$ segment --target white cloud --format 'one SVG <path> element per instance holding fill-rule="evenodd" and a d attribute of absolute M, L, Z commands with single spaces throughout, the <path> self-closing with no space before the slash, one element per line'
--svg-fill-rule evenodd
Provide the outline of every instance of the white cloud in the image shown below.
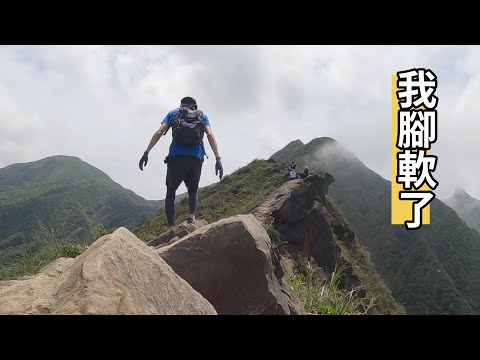
<path fill-rule="evenodd" d="M 14 162 L 24 161 L 28 156 L 27 154 L 33 155 L 36 151 L 29 144 L 44 133 L 45 129 L 45 124 L 36 113 L 23 109 L 15 100 L 9 92 L 7 87 L 0 83 L 0 166 L 4 166 Z"/>
<path fill-rule="evenodd" d="M 208 115 L 219 143 L 225 169 L 227 174 L 257 158 L 265 158 L 289 142 L 298 138 L 306 142 L 316 137 L 329 136 L 336 138 L 370 167 L 386 178 L 390 178 L 390 77 L 392 73 L 413 67 L 429 67 L 439 76 L 439 139 L 431 151 L 439 156 L 439 165 L 435 173 L 440 183 L 436 193 L 445 198 L 458 183 L 474 196 L 480 198 L 480 169 L 476 157 L 479 150 L 477 116 L 480 110 L 480 79 L 477 75 L 480 65 L 480 46 L 163 46 L 1 46 L 0 51 L 0 166 L 56 154 L 76 155 L 104 171 L 124 186 L 147 198 L 164 198 L 166 167 L 163 163 L 170 139 L 162 139 L 152 152 L 147 169 L 143 173 L 138 170 L 138 161 L 154 132 L 167 112 L 176 106 L 183 96 L 194 96 Z M 213 153 L 207 146 L 211 158 L 205 161 L 201 186 L 215 181 Z"/>

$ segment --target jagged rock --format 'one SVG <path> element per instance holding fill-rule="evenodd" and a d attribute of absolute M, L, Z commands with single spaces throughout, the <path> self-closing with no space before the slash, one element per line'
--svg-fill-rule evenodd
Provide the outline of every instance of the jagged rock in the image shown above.
<path fill-rule="evenodd" d="M 173 244 L 157 250 L 158 254 L 184 279 L 213 305 L 219 314 L 246 314 L 255 315 L 301 313 L 303 305 L 297 311 L 296 295 L 289 292 L 287 297 L 281 280 L 275 275 L 275 268 L 272 262 L 272 247 L 271 240 L 263 227 L 253 215 L 236 215 L 203 227 Z"/>
<path fill-rule="evenodd" d="M 303 315 L 307 314 L 307 313 L 302 302 L 291 286 L 287 283 L 285 279 L 285 275 L 289 275 L 292 273 L 285 272 L 284 268 L 282 265 L 283 256 L 276 251 L 272 251 L 272 264 L 274 268 L 274 273 L 276 277 L 281 284 L 282 293 L 286 296 L 289 309 L 291 315 Z M 285 250 L 285 256 L 287 253 Z"/>
<path fill-rule="evenodd" d="M 334 182 L 334 178 L 328 173 L 320 172 L 303 179 L 297 179 L 286 182 L 277 190 L 268 196 L 266 200 L 251 213 L 262 223 L 267 223 L 270 218 L 274 219 L 273 226 L 280 234 L 299 250 L 303 251 L 307 257 L 312 256 L 316 262 L 327 274 L 332 272 L 336 266 L 344 267 L 345 271 L 341 285 L 347 288 L 358 288 L 361 284 L 360 280 L 353 272 L 352 266 L 341 254 L 341 250 L 336 241 L 337 236 L 341 238 L 347 246 L 354 246 L 354 234 L 347 224 L 338 220 L 335 214 L 326 209 L 326 197 L 330 184 Z M 363 288 L 360 293 L 364 294 Z"/>
<path fill-rule="evenodd" d="M 152 248 L 147 246 L 125 228 L 119 228 L 114 233 L 104 236 L 91 245 L 84 253 L 74 259 L 59 259 L 45 268 L 38 275 L 18 280 L 0 283 L 0 314 L 212 314 L 216 314 L 214 307 L 185 281 L 179 277 L 165 261 L 158 256 Z"/>
<path fill-rule="evenodd" d="M 289 253 L 284 253 L 286 254 L 281 254 L 280 259 L 280 264 L 286 275 L 289 275 L 294 274 L 295 270 L 295 261 Z"/>
<path fill-rule="evenodd" d="M 282 291 L 287 298 L 287 303 L 290 311 L 290 315 L 306 315 L 307 313 L 305 309 L 303 304 L 296 293 L 294 291 L 292 287 L 283 279 L 282 282 Z"/>
<path fill-rule="evenodd" d="M 151 246 L 157 248 L 162 247 L 168 245 L 166 241 L 168 237 L 168 231 L 167 231 L 158 236 L 157 238 L 147 243 L 148 246 Z M 181 225 L 176 228 L 175 233 L 179 238 L 183 238 L 184 236 L 188 235 L 188 233 L 186 229 L 187 221 L 184 221 Z M 206 225 L 208 225 L 207 221 L 203 219 L 196 219 L 195 222 L 197 229 L 197 230 Z"/>

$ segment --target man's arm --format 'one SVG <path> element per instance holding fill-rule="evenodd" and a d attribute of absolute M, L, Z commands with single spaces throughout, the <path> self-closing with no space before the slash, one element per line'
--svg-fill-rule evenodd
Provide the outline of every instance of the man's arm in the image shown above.
<path fill-rule="evenodd" d="M 218 145 L 216 140 L 210 127 L 206 127 L 206 129 L 205 131 L 207 135 L 207 138 L 212 149 L 214 153 L 216 158 L 218 158 L 220 157 L 218 149 Z"/>
<path fill-rule="evenodd" d="M 219 153 L 218 149 L 218 145 L 214 136 L 209 126 L 207 126 L 205 131 L 207 135 L 208 140 L 216 158 L 215 171 L 216 175 L 220 175 L 219 176 L 221 180 L 223 177 L 223 167 Z"/>
<path fill-rule="evenodd" d="M 146 151 L 147 153 L 151 151 L 151 150 L 157 143 L 164 134 L 168 126 L 164 123 L 162 123 L 158 131 L 153 135 L 149 144 Z"/>
<path fill-rule="evenodd" d="M 148 155 L 150 151 L 156 144 L 160 139 L 165 132 L 168 127 L 168 125 L 164 123 L 162 123 L 158 131 L 153 135 L 149 144 L 146 151 L 144 153 L 140 160 L 139 164 L 139 168 L 143 171 L 144 166 L 146 166 L 148 162 Z"/>

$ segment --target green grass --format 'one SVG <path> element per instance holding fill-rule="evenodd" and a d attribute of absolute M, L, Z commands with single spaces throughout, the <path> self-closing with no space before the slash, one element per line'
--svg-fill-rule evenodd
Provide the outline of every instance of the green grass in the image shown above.
<path fill-rule="evenodd" d="M 363 244 L 359 244 L 357 240 L 353 247 L 343 239 L 341 233 L 337 233 L 337 243 L 340 247 L 343 255 L 352 265 L 354 273 L 358 276 L 361 281 L 363 286 L 369 295 L 375 298 L 376 303 L 383 314 L 390 314 L 395 315 L 402 314 L 406 314 L 405 308 L 395 300 L 390 290 L 378 273 L 374 263 L 371 260 L 371 256 Z M 333 216 L 335 221 L 343 223 L 347 223 L 341 211 L 329 195 L 326 198 L 328 209 Z M 335 225 L 333 225 L 335 230 Z"/>
<path fill-rule="evenodd" d="M 106 229 L 104 225 L 103 224 L 99 226 L 98 226 L 95 231 L 95 239 L 98 239 L 103 236 L 113 232 L 113 230 L 110 231 Z"/>
<path fill-rule="evenodd" d="M 335 269 L 329 277 L 329 278 L 322 281 L 313 276 L 313 268 L 310 262 L 307 262 L 305 273 L 297 272 L 288 276 L 287 280 L 302 301 L 307 312 L 316 315 L 366 315 L 369 309 L 374 303 L 374 298 L 361 298 L 359 295 L 359 290 L 355 289 L 347 290 L 341 289 L 340 284 L 343 273 L 343 269 Z"/>
<path fill-rule="evenodd" d="M 390 290 L 385 283 L 376 270 L 375 264 L 370 260 L 371 256 L 364 246 L 360 244 L 358 244 L 352 249 L 345 247 L 341 242 L 339 245 L 345 258 L 351 263 L 354 273 L 358 276 L 362 283 L 368 294 L 374 298 L 376 303 L 383 314 L 392 315 L 405 315 L 406 311 L 403 305 L 398 303 L 394 298 Z"/>
<path fill-rule="evenodd" d="M 74 258 L 78 256 L 88 249 L 89 243 L 87 242 L 73 243 L 66 241 L 51 240 L 44 246 L 40 250 L 36 249 L 31 245 L 23 248 L 20 253 L 20 261 L 14 266 L 7 267 L 0 264 L 0 281 L 7 280 L 13 280 L 26 275 L 35 275 L 43 268 L 54 261 L 59 258 Z M 105 235 L 110 234 L 114 230 L 108 230 L 102 225 L 96 228 L 95 236 L 95 240 Z"/>
<path fill-rule="evenodd" d="M 280 251 L 289 248 L 289 242 L 282 238 L 281 234 L 273 227 L 273 221 L 274 221 L 273 217 L 270 217 L 263 226 L 267 232 L 267 233 L 272 241 L 272 245 L 273 249 Z"/>
<path fill-rule="evenodd" d="M 57 259 L 62 257 L 69 258 L 74 258 L 83 253 L 88 248 L 88 244 L 75 244 L 63 242 L 54 242 L 43 248 L 40 252 L 36 252 L 30 249 L 22 251 L 20 265 L 17 271 L 16 277 L 20 277 L 26 275 L 36 275 L 41 269 Z"/>
<path fill-rule="evenodd" d="M 15 279 L 16 277 L 14 269 L 10 267 L 6 267 L 1 264 L 0 265 L 0 281 L 6 281 Z"/>

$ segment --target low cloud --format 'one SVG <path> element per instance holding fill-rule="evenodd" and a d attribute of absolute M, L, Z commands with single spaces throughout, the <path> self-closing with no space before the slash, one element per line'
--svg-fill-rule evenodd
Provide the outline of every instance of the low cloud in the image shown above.
<path fill-rule="evenodd" d="M 297 138 L 306 143 L 314 138 L 328 136 L 336 139 L 369 167 L 389 180 L 390 174 L 391 95 L 390 76 L 397 71 L 417 67 L 431 68 L 438 75 L 439 119 L 439 139 L 432 147 L 432 154 L 438 155 L 439 161 L 435 175 L 440 184 L 436 191 L 439 197 L 448 197 L 457 184 L 464 187 L 471 195 L 480 198 L 479 178 L 480 168 L 476 154 L 480 152 L 477 136 L 480 129 L 478 122 L 480 86 L 480 47 L 475 46 L 0 46 L 0 166 L 29 161 L 56 154 L 75 155 L 104 171 L 122 185 L 149 199 L 164 198 L 166 166 L 163 162 L 171 138 L 163 139 L 152 152 L 146 171 L 140 172 L 138 162 L 151 137 L 168 111 L 175 107 L 183 96 L 194 96 L 211 120 L 213 130 L 218 140 L 226 173 L 230 173 L 256 158 L 267 158 L 280 148 Z M 212 155 L 204 164 L 201 186 L 217 181 L 214 172 L 214 162 Z M 208 145 L 207 152 L 213 155 Z"/>

